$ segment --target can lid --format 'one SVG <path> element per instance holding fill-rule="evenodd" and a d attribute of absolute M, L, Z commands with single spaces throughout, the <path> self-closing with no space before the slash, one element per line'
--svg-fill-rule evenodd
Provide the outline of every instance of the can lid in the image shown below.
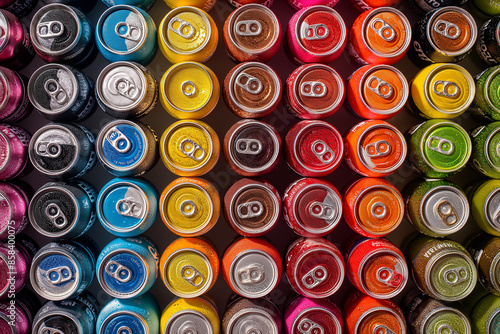
<path fill-rule="evenodd" d="M 11 89 L 9 81 L 7 77 L 2 69 L 2 67 L 0 67 L 0 111 L 2 111 L 7 105 L 10 99 Z M 0 19 L 1 21 L 1 17 L 0 15 Z M 1 29 L 0 32 L 1 34 Z"/>
<path fill-rule="evenodd" d="M 395 334 L 401 334 L 406 333 L 406 324 L 404 319 L 393 309 L 385 307 L 373 307 L 364 313 L 357 321 L 355 328 L 354 333 L 358 334 L 365 333 L 376 334 L 380 333 Z"/>
<path fill-rule="evenodd" d="M 471 334 L 471 326 L 469 321 L 467 317 L 461 312 L 458 309 L 450 307 L 442 307 L 435 309 L 431 310 L 421 327 L 422 333 L 445 333 L 447 332 L 452 334 L 456 333 Z"/>
<path fill-rule="evenodd" d="M 174 314 L 168 319 L 163 334 L 175 333 L 179 333 L 183 334 L 194 333 L 214 334 L 214 330 L 209 319 L 205 315 L 198 311 L 187 309 L 182 309 Z"/>
<path fill-rule="evenodd" d="M 8 194 L 0 189 L 0 235 L 4 234 L 8 236 L 8 229 L 14 213 L 15 212 L 15 208 Z"/>
<path fill-rule="evenodd" d="M 251 333 L 259 334 L 257 333 L 275 334 L 279 334 L 279 330 L 275 321 L 269 313 L 256 307 L 246 307 L 235 314 L 231 317 L 228 323 L 226 332 L 229 334 Z"/>
<path fill-rule="evenodd" d="M 498 329 L 500 325 L 500 310 L 498 309 L 494 311 L 493 311 L 491 316 L 488 322 L 488 332 L 490 333 L 494 333 L 494 331 Z"/>
<path fill-rule="evenodd" d="M 342 333 L 342 323 L 337 316 L 327 309 L 322 307 L 318 307 L 308 307 L 301 311 L 293 322 L 292 327 L 291 334 L 317 333 L 340 334 Z"/>
<path fill-rule="evenodd" d="M 500 68 L 493 67 L 493 68 L 488 69 L 488 76 L 483 88 L 481 94 L 485 99 L 487 101 L 488 107 L 492 109 L 496 113 L 500 113 Z M 500 35 L 497 35 L 497 37 L 500 41 Z M 498 27 L 500 28 L 500 22 Z"/>
<path fill-rule="evenodd" d="M 3 11 L 0 11 L 0 51 L 2 51 L 8 44 L 10 37 L 10 25 L 8 20 Z"/>
<path fill-rule="evenodd" d="M 60 327 L 65 329 L 64 334 L 69 333 L 83 333 L 83 325 L 75 314 L 62 310 L 55 306 L 52 306 L 54 310 L 48 314 L 45 314 L 43 317 L 34 319 L 35 323 L 33 325 L 33 333 L 37 334 L 54 333 L 61 333 Z"/>
<path fill-rule="evenodd" d="M 98 334 L 143 334 L 148 333 L 148 326 L 144 318 L 139 314 L 135 312 L 128 310 L 117 310 L 109 315 L 102 323 L 102 324 L 98 330 Z"/>
<path fill-rule="evenodd" d="M 497 127 L 488 137 L 486 141 L 486 145 L 484 148 L 488 161 L 491 166 L 498 171 L 500 171 L 500 127 Z"/>
<path fill-rule="evenodd" d="M 17 328 L 16 330 L 16 324 L 19 328 L 20 326 L 16 323 L 11 321 L 7 314 L 3 313 L 0 313 L 0 330 L 5 334 L 17 334 L 18 330 Z"/>
<path fill-rule="evenodd" d="M 490 226 L 497 230 L 500 230 L 500 189 L 497 188 L 490 192 L 487 197 L 484 206 L 484 210 L 485 216 Z"/>
<path fill-rule="evenodd" d="M 0 154 L 0 172 L 5 170 L 9 165 L 9 163 L 11 159 L 12 151 L 12 147 L 10 141 L 10 139 L 7 134 L 0 130 L 0 152 L 2 152 L 2 154 Z"/>

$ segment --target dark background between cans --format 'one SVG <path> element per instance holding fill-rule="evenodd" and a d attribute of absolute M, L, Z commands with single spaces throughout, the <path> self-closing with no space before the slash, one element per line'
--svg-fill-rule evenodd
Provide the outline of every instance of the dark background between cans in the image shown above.
<path fill-rule="evenodd" d="M 219 29 L 219 42 L 215 54 L 205 64 L 215 72 L 221 84 L 229 70 L 237 64 L 228 57 L 222 39 L 222 28 L 225 20 L 234 9 L 226 0 L 218 0 L 209 13 Z M 220 195 L 222 204 L 224 194 L 231 184 L 242 177 L 233 172 L 223 159 L 221 146 L 221 155 L 213 170 L 201 177 L 213 183 Z M 215 129 L 221 142 L 229 128 L 240 119 L 229 110 L 224 103 L 221 96 L 214 111 L 202 120 Z M 220 217 L 214 228 L 205 235 L 214 245 L 221 260 L 225 250 L 237 235 L 226 223 L 221 211 Z M 278 250 L 285 265 L 285 252 L 290 243 L 299 237 L 288 226 L 281 215 L 276 228 L 265 236 Z M 276 187 L 282 197 L 287 185 L 302 177 L 289 168 L 283 154 L 276 168 L 269 174 L 263 177 Z M 263 120 L 275 127 L 283 140 L 289 129 L 299 121 L 280 103 L 277 110 Z M 157 244 L 160 256 L 168 245 L 178 237 L 165 226 L 159 214 L 156 221 L 145 234 Z M 176 119 L 169 115 L 158 102 L 154 109 L 140 120 L 152 127 L 159 137 Z M 278 74 L 284 85 L 289 74 L 298 67 L 289 56 L 283 42 L 278 52 L 268 63 Z M 152 182 L 160 195 L 167 185 L 177 177 L 166 168 L 161 161 L 142 177 Z M 334 184 L 341 192 L 347 183 L 361 177 L 342 162 L 338 168 L 324 179 Z M 362 120 L 354 116 L 343 106 L 336 114 L 326 119 L 344 135 L 351 127 Z M 220 274 L 216 283 L 208 294 L 215 300 L 221 318 L 226 308 L 226 304 L 231 292 Z M 360 66 L 350 58 L 347 49 L 330 65 L 346 80 Z M 274 0 L 271 10 L 276 14 L 282 26 L 284 39 L 289 20 L 295 12 L 286 0 Z M 98 190 L 113 177 L 97 162 L 95 167 L 82 178 L 92 184 Z M 386 178 L 400 190 L 411 180 L 417 177 L 406 162 L 396 172 Z M 98 108 L 92 115 L 81 123 L 96 135 L 103 126 L 113 118 Z M 411 114 L 406 109 L 389 121 L 403 132 L 424 120 Z M 174 298 L 159 277 L 150 291 L 158 301 L 161 311 Z M 153 60 L 147 67 L 158 82 L 171 65 L 159 50 Z M 354 234 L 342 219 L 335 230 L 325 237 L 339 247 Z M 87 234 L 95 240 L 101 249 L 116 237 L 105 230 L 97 221 Z M 353 9 L 348 0 L 342 0 L 333 8 L 341 14 L 349 31 L 358 13 Z M 416 229 L 405 219 L 399 227 L 387 237 L 399 247 L 403 246 L 404 238 Z M 284 273 L 279 285 L 269 296 L 281 308 L 291 291 Z M 468 166 L 462 172 L 449 179 L 463 188 L 482 177 Z M 49 121 L 33 111 L 27 118 L 18 123 L 32 134 Z M 82 70 L 95 81 L 101 70 L 110 63 L 98 53 L 95 60 Z M 163 0 L 157 0 L 149 12 L 157 27 L 170 9 Z M 474 51 L 459 64 L 467 68 L 473 76 L 480 73 L 482 64 Z M 419 70 L 406 56 L 394 66 L 402 71 L 409 82 Z M 461 243 L 479 230 L 470 218 L 465 228 L 449 237 Z M 21 180 L 29 183 L 35 190 L 51 180 L 35 170 Z M 353 288 L 346 276 L 341 288 L 331 299 L 341 307 L 345 297 Z M 100 287 L 96 278 L 89 289 L 102 306 L 111 299 Z M 107 7 L 99 0 L 92 11 L 86 14 L 94 29 L 100 16 Z M 419 17 L 406 0 L 396 7 L 405 13 L 413 26 Z M 34 71 L 46 62 L 36 55 L 34 59 L 21 73 L 28 78 Z M 469 131 L 480 124 L 465 114 L 454 120 Z M 24 233 L 34 238 L 40 247 L 50 242 L 49 238 L 40 235 L 29 225 Z M 479 15 L 470 1 L 463 7 L 473 14 L 479 29 L 487 18 Z M 40 0 L 35 9 L 21 21 L 29 27 L 30 19 L 43 4 Z M 405 292 L 415 285 L 409 280 Z M 400 301 L 403 292 L 395 300 Z"/>

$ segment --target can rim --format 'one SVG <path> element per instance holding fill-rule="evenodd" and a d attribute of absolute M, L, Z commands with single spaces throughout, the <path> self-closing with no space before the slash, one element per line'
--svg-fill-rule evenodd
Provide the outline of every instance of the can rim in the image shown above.
<path fill-rule="evenodd" d="M 8 262 L 8 258 L 2 253 L 0 253 L 0 261 L 4 263 L 5 263 L 6 266 L 9 267 Z M 5 293 L 7 292 L 9 288 L 9 284 L 7 284 L 2 291 L 1 289 L 0 292 L 0 296 L 5 297 Z"/>
<path fill-rule="evenodd" d="M 307 313 L 313 311 L 319 311 L 324 312 L 329 314 L 333 320 L 335 324 L 336 333 L 341 333 L 342 328 L 342 324 L 339 320 L 337 315 L 335 314 L 330 310 L 324 307 L 312 306 L 314 307 L 308 307 L 304 309 L 300 312 L 299 313 L 293 321 L 292 323 L 291 330 L 292 330 L 298 326 L 298 320 Z"/>
<path fill-rule="evenodd" d="M 255 307 L 250 308 L 246 308 L 242 309 L 234 314 L 229 320 L 227 326 L 226 333 L 233 333 L 235 324 L 240 317 L 255 313 L 264 317 L 268 322 L 272 326 L 271 332 L 266 332 L 266 334 L 278 334 L 278 327 L 276 324 L 275 319 L 272 318 L 272 316 L 263 310 Z"/>
<path fill-rule="evenodd" d="M 430 321 L 437 316 L 437 313 L 445 311 L 452 312 L 459 316 L 463 321 L 466 328 L 466 332 L 462 334 L 470 334 L 472 330 L 471 325 L 468 319 L 461 311 L 456 308 L 451 307 L 447 306 L 442 306 L 444 307 L 435 308 L 431 309 L 429 313 L 425 316 L 420 326 L 420 332 L 422 333 L 426 333 L 427 326 L 428 326 Z"/>
<path fill-rule="evenodd" d="M 5 34 L 6 38 L 4 39 L 0 45 L 0 51 L 3 51 L 7 46 L 9 42 L 10 38 L 10 22 L 6 14 L 3 12 L 7 10 L 2 9 L 1 11 L 0 9 L 0 20 L 4 20 L 6 24 L 5 29 Z"/>
<path fill-rule="evenodd" d="M 380 306 L 379 307 L 375 307 L 371 308 L 368 310 L 366 310 L 356 322 L 354 333 L 361 333 L 360 330 L 361 323 L 369 314 L 381 311 L 385 311 L 391 313 L 397 320 L 399 325 L 402 330 L 402 333 L 406 333 L 406 328 L 407 330 L 406 324 L 404 320 L 398 312 L 388 307 Z"/>
<path fill-rule="evenodd" d="M 493 322 L 500 314 L 500 310 L 496 309 L 498 310 L 494 311 L 490 318 L 488 319 L 487 328 L 489 332 L 491 332 L 496 328 L 494 327 L 493 326 Z"/>
<path fill-rule="evenodd" d="M 485 205 L 483 206 L 483 210 L 486 220 L 491 227 L 498 231 L 500 231 L 500 222 L 496 223 L 494 219 L 490 219 L 492 218 L 490 214 L 487 210 L 488 205 L 492 198 L 500 193 L 500 189 L 493 189 L 488 195 L 485 201 Z"/>
<path fill-rule="evenodd" d="M 10 319 L 6 314 L 2 313 L 0 313 L 0 320 L 1 320 L 8 325 L 10 329 L 10 333 L 4 333 L 7 334 L 17 334 L 16 327 L 15 323 L 12 323 Z"/>
<path fill-rule="evenodd" d="M 1 150 L 3 151 L 5 155 L 5 159 L 3 163 L 3 164 L 0 165 L 0 172 L 3 172 L 10 164 L 11 159 L 13 154 L 12 150 L 13 148 L 11 144 L 10 139 L 3 131 L 0 131 L 0 139 L 4 139 L 2 140 L 6 143 L 5 148 Z M 30 144 L 31 142 L 33 140 L 30 140 Z"/>
<path fill-rule="evenodd" d="M 192 309 L 182 309 L 172 314 L 167 321 L 163 332 L 165 334 L 170 334 L 170 328 L 169 328 L 175 320 L 179 317 L 189 313 L 194 314 L 204 321 L 207 326 L 209 330 L 207 334 L 214 334 L 213 329 L 212 323 L 210 321 L 204 314 L 196 310 Z"/>
<path fill-rule="evenodd" d="M 486 82 L 483 89 L 483 95 L 485 98 L 487 102 L 489 108 L 493 109 L 495 112 L 500 113 L 500 108 L 495 105 L 491 99 L 489 94 L 488 93 L 489 87 L 495 75 L 500 75 L 500 67 L 496 68 L 492 67 L 488 69 L 490 69 L 494 68 L 492 72 L 489 74 Z M 497 39 L 499 40 L 499 46 L 500 44 L 500 35 L 497 35 Z M 499 20 L 498 28 L 500 29 L 500 22 Z"/>
<path fill-rule="evenodd" d="M 55 310 L 50 310 L 42 315 L 44 316 L 39 318 L 37 320 L 33 325 L 33 333 L 38 333 L 41 325 L 45 322 L 46 319 L 52 316 L 57 316 L 61 315 L 68 318 L 74 322 L 77 326 L 78 334 L 85 334 L 82 329 L 83 329 L 83 325 L 78 316 L 75 316 L 74 314 L 59 308 Z M 33 321 L 35 320 L 34 318 Z"/>
<path fill-rule="evenodd" d="M 0 66 L 0 80 L 3 81 L 5 89 L 8 92 L 12 91 L 11 90 L 10 86 L 11 86 L 9 81 L 8 78 L 4 72 L 4 71 Z M 0 105 L 0 112 L 4 109 L 7 104 L 9 100 L 9 96 L 5 96 L 1 102 Z M 16 74 L 16 78 L 20 80 L 22 84 L 21 84 L 23 91 L 23 96 L 25 96 L 25 86 L 17 73 L 12 72 Z M 2 49 L 1 44 L 0 46 L 0 52 Z M 2 14 L 0 11 L 0 18 Z"/>
<path fill-rule="evenodd" d="M 491 261 L 491 265 L 489 269 L 489 276 L 491 276 L 487 279 L 490 280 L 491 284 L 496 291 L 500 291 L 500 253 L 497 253 L 493 259 Z M 479 266 L 475 268 L 478 269 Z"/>
<path fill-rule="evenodd" d="M 115 311 L 107 316 L 102 322 L 99 328 L 99 334 L 106 334 L 106 327 L 110 322 L 114 318 L 121 315 L 128 315 L 134 317 L 142 326 L 145 331 L 143 332 L 145 333 L 149 333 L 150 328 L 149 328 L 148 324 L 144 318 L 143 316 L 136 312 L 128 310 L 117 310 L 119 311 Z"/>
<path fill-rule="evenodd" d="M 0 189 L 0 201 L 2 198 L 6 201 L 8 205 L 9 211 L 9 216 L 5 218 L 9 222 L 13 220 L 13 215 L 14 215 L 12 202 L 10 198 L 5 191 L 4 191 Z M 21 189 L 15 189 L 15 190 L 26 203 L 30 203 L 29 202 L 26 195 L 23 191 L 17 191 Z M 0 228 L 0 235 L 4 234 L 5 232 L 9 230 L 9 224 L 6 224 L 4 228 Z M 6 185 L 11 186 L 11 184 L 6 184 L 5 182 L 4 186 Z M 1 291 L 0 295 L 2 295 Z M 29 208 L 28 211 L 29 213 Z"/>

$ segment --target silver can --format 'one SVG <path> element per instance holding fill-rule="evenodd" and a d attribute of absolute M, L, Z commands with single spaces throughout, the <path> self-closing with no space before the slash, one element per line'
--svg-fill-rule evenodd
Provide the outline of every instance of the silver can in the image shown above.
<path fill-rule="evenodd" d="M 230 303 L 222 319 L 222 334 L 254 333 L 279 334 L 282 332 L 282 325 L 281 316 L 276 305 L 269 300 L 265 299 L 253 299 L 239 298 Z"/>

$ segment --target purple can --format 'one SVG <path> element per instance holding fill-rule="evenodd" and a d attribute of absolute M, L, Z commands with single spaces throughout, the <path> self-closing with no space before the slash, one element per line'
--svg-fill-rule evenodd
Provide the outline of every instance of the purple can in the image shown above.
<path fill-rule="evenodd" d="M 25 84 L 19 74 L 5 67 L 0 67 L 0 120 L 7 122 L 16 122 L 26 115 L 31 110 L 31 106 L 26 90 Z"/>
<path fill-rule="evenodd" d="M 20 293 L 16 294 L 14 299 L 0 301 L 0 333 L 5 334 L 30 334 L 34 317 L 41 305 L 36 295 L 27 289 L 23 289 Z"/>
<path fill-rule="evenodd" d="M 0 64 L 6 67 L 14 69 L 19 69 L 25 67 L 33 58 L 34 54 L 34 50 L 30 40 L 29 34 L 27 29 L 18 19 L 15 15 L 5 10 L 0 9 Z"/>
<path fill-rule="evenodd" d="M 0 240 L 7 240 L 11 234 L 14 236 L 20 233 L 24 229 L 28 222 L 28 217 L 27 212 L 29 200 L 25 191 L 20 187 L 10 183 L 2 182 L 0 185 Z"/>
<path fill-rule="evenodd" d="M 0 124 L 0 180 L 5 180 L 17 177 L 17 176 L 23 172 L 28 162 L 28 148 L 31 137 L 24 129 L 16 126 L 5 124 Z"/>
<path fill-rule="evenodd" d="M 4 9 L 8 11 L 16 16 L 20 18 L 25 16 L 30 13 L 35 6 L 37 2 L 37 0 L 0 0 L 0 8 Z"/>
<path fill-rule="evenodd" d="M 318 333 L 339 334 L 343 334 L 343 323 L 341 311 L 335 304 L 327 299 L 311 299 L 304 297 L 297 297 L 292 300 L 286 309 L 284 317 L 285 327 L 285 334 Z"/>

